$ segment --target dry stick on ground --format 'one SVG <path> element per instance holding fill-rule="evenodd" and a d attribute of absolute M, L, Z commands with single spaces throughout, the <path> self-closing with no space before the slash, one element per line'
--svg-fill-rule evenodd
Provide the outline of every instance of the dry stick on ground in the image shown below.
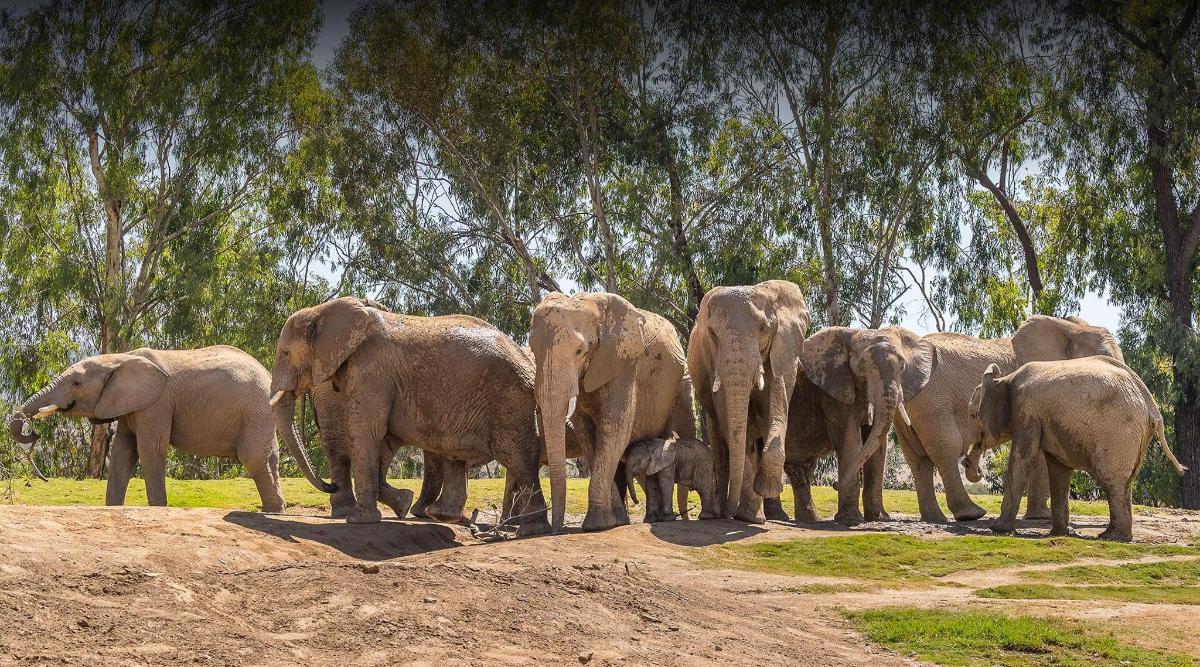
<path fill-rule="evenodd" d="M 487 530 L 479 530 L 477 523 L 480 509 L 476 508 L 473 512 L 470 523 L 470 529 L 473 536 L 485 541 L 496 541 L 509 539 L 508 531 L 501 531 L 506 528 L 514 530 L 517 528 L 517 522 L 523 518 L 533 516 L 540 513 L 544 514 L 545 510 L 533 511 L 518 515 L 514 515 L 499 521 Z M 524 489 L 516 494 L 513 499 L 513 507 L 521 506 L 533 498 L 533 489 Z M 499 520 L 501 512 L 493 504 L 491 508 Z"/>

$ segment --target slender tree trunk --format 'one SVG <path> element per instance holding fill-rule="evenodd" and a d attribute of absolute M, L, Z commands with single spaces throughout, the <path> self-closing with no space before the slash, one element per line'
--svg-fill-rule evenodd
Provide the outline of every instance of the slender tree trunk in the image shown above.
<path fill-rule="evenodd" d="M 104 201 L 106 230 L 105 241 L 105 264 L 99 304 L 101 323 L 99 352 L 103 354 L 125 351 L 120 331 L 121 327 L 120 316 L 124 308 L 123 237 L 123 202 L 107 188 L 106 170 L 103 164 L 98 132 L 94 129 L 89 133 L 88 142 L 90 166 L 100 195 Z M 92 426 L 89 447 L 89 457 L 86 476 L 99 479 L 105 476 L 108 445 L 111 437 L 108 425 L 98 424 Z"/>

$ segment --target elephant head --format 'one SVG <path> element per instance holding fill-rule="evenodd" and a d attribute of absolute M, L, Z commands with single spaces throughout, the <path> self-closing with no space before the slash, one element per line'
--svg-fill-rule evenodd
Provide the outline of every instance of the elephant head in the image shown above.
<path fill-rule="evenodd" d="M 872 428 L 851 469 L 858 471 L 883 444 L 895 413 L 907 424 L 912 424 L 903 402 L 915 397 L 927 384 L 938 362 L 936 346 L 903 327 L 891 327 L 879 330 L 857 330 L 845 327 L 828 327 L 806 340 L 802 354 L 802 365 L 809 380 L 826 394 L 848 405 L 864 405 L 865 414 L 859 418 Z M 852 481 L 839 479 L 839 486 Z"/>
<path fill-rule="evenodd" d="M 276 427 L 305 476 L 317 489 L 329 493 L 335 492 L 337 487 L 320 479 L 313 468 L 297 432 L 295 406 L 297 397 L 319 384 L 333 380 L 334 388 L 338 390 L 337 373 L 361 344 L 386 326 L 379 309 L 371 301 L 350 297 L 344 297 L 297 311 L 286 322 L 278 339 L 271 386 Z"/>
<path fill-rule="evenodd" d="M 765 498 L 777 497 L 781 491 L 784 460 L 784 441 L 788 420 L 788 408 L 795 383 L 799 356 L 810 319 L 800 288 L 790 281 L 773 280 L 750 286 L 713 288 L 703 297 L 689 347 L 689 367 L 698 392 L 713 392 L 713 405 L 728 448 L 728 487 L 716 491 L 723 499 L 726 516 L 734 515 L 740 503 L 747 447 L 749 409 L 752 395 L 766 393 L 764 448 L 755 477 L 754 492 Z"/>
<path fill-rule="evenodd" d="M 1011 387 L 1007 377 L 1000 377 L 1001 372 L 997 364 L 991 364 L 985 371 L 981 384 L 975 388 L 968 406 L 968 415 L 977 420 L 980 429 L 977 442 L 972 444 L 968 454 L 968 461 L 973 454 L 977 458 L 994 445 L 1009 440 L 1011 435 Z"/>
<path fill-rule="evenodd" d="M 565 515 L 566 479 L 566 423 L 573 415 L 581 392 L 590 394 L 612 381 L 621 372 L 634 366 L 645 350 L 643 315 L 628 301 L 614 294 L 602 293 L 569 296 L 554 291 L 547 295 L 535 309 L 531 319 L 529 342 L 535 361 L 535 398 L 540 415 L 551 485 L 552 531 L 561 531 Z"/>
<path fill-rule="evenodd" d="M 139 355 L 123 354 L 104 354 L 86 358 L 70 366 L 48 385 L 29 398 L 10 419 L 9 427 L 12 438 L 29 450 L 39 437 L 35 433 L 25 434 L 24 428 L 29 418 L 42 419 L 56 413 L 79 417 L 86 417 L 96 423 L 108 422 L 127 414 L 144 409 L 159 399 L 167 381 L 167 373 L 152 361 Z"/>
<path fill-rule="evenodd" d="M 1051 361 L 1099 355 L 1106 355 L 1124 363 L 1123 354 L 1115 338 L 1107 328 L 1090 325 L 1079 317 L 1061 318 L 1035 314 L 1019 328 L 1012 340 L 1017 359 L 1022 364 L 1032 361 Z"/>

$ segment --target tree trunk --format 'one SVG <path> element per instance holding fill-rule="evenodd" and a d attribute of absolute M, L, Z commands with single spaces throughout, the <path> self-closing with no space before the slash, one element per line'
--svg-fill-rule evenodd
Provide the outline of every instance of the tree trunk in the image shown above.
<path fill-rule="evenodd" d="M 102 479 L 106 476 L 106 460 L 112 436 L 112 432 L 108 424 L 94 424 L 91 429 L 89 458 L 86 471 L 86 475 L 91 478 Z"/>

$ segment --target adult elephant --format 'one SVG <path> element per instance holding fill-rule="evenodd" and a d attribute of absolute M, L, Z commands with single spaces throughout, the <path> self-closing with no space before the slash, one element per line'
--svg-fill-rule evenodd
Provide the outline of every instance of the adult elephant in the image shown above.
<path fill-rule="evenodd" d="M 722 503 L 722 516 L 758 523 L 763 522 L 762 499 L 780 495 L 785 455 L 784 440 L 788 423 L 789 407 L 797 376 L 800 354 L 810 317 L 799 286 L 784 280 L 771 280 L 751 286 L 719 287 L 710 290 L 701 301 L 698 316 L 689 338 L 688 369 L 700 399 L 706 425 L 705 432 L 714 453 L 718 497 Z M 763 443 L 760 455 L 758 441 Z"/>
<path fill-rule="evenodd" d="M 937 349 L 918 335 L 900 326 L 876 330 L 860 330 L 844 327 L 829 327 L 820 331 L 806 340 L 800 360 L 804 371 L 798 379 L 790 407 L 785 469 L 794 491 L 796 520 L 802 522 L 816 521 L 809 485 L 816 460 L 829 453 L 837 453 L 839 506 L 834 520 L 847 525 L 867 520 L 888 520 L 882 501 L 887 438 L 895 413 L 906 424 L 910 422 L 903 401 L 916 397 L 928 383 L 937 364 Z M 777 498 L 764 503 L 768 518 L 787 520 Z M 863 512 L 859 509 L 860 490 Z"/>
<path fill-rule="evenodd" d="M 52 382 L 26 401 L 9 423 L 13 439 L 28 446 L 37 440 L 36 434 L 23 434 L 26 418 L 41 419 L 56 413 L 87 418 L 94 423 L 118 422 L 110 450 L 106 505 L 123 505 L 130 478 L 140 460 L 149 505 L 166 506 L 165 470 L 168 444 L 195 455 L 233 458 L 242 463 L 258 488 L 264 512 L 281 512 L 285 503 L 279 488 L 278 455 L 271 412 L 268 406 L 270 375 L 253 357 L 234 347 L 215 346 L 191 350 L 161 350 L 141 348 L 129 353 L 103 354 L 86 358 L 68 367 Z"/>
<path fill-rule="evenodd" d="M 953 333 L 935 333 L 922 337 L 937 348 L 938 364 L 925 390 L 905 403 L 912 425 L 895 422 L 897 439 L 913 474 L 922 520 L 942 523 L 947 519 L 938 504 L 933 479 L 934 470 L 940 474 L 949 508 L 956 520 L 976 520 L 987 512 L 971 500 L 962 483 L 959 465 L 971 444 L 977 441 L 980 425 L 968 413 L 969 399 L 985 370 L 994 363 L 1005 375 L 1027 361 L 1074 358 L 1106 354 L 1121 360 L 1119 345 L 1105 328 L 1092 326 L 1081 319 L 1034 316 L 1021 326 L 1013 338 L 985 339 Z M 1048 487 L 1045 476 L 1041 473 L 1030 485 L 1027 518 L 1045 518 L 1050 515 L 1047 505 Z"/>
<path fill-rule="evenodd" d="M 685 357 L 675 328 L 663 317 L 637 308 L 617 294 L 589 293 L 568 296 L 556 292 L 548 294 L 533 311 L 529 340 L 536 363 L 536 399 L 541 416 L 551 483 L 552 530 L 559 531 L 564 521 L 566 485 L 566 422 L 578 411 L 576 426 L 591 445 L 588 509 L 583 524 L 583 530 L 603 530 L 629 521 L 623 498 L 615 486 L 615 475 L 624 451 L 631 441 L 671 435 L 673 410 L 684 373 Z"/>
<path fill-rule="evenodd" d="M 286 322 L 279 338 L 271 385 L 276 423 L 303 472 L 317 488 L 333 493 L 339 489 L 317 477 L 298 439 L 294 425 L 296 395 L 326 382 L 345 397 L 350 468 L 356 504 L 346 519 L 352 523 L 378 522 L 381 516 L 377 506 L 381 455 L 390 446 L 413 446 L 471 466 L 497 459 L 513 478 L 512 487 L 522 497 L 513 510 L 524 517 L 518 533 L 531 534 L 548 529 L 538 477 L 540 446 L 535 426 L 532 368 L 518 346 L 507 336 L 483 320 L 463 315 L 420 317 L 386 313 L 357 298 L 344 297 L 295 312 Z M 443 488 L 446 507 L 465 502 L 465 482 L 461 488 Z"/>

